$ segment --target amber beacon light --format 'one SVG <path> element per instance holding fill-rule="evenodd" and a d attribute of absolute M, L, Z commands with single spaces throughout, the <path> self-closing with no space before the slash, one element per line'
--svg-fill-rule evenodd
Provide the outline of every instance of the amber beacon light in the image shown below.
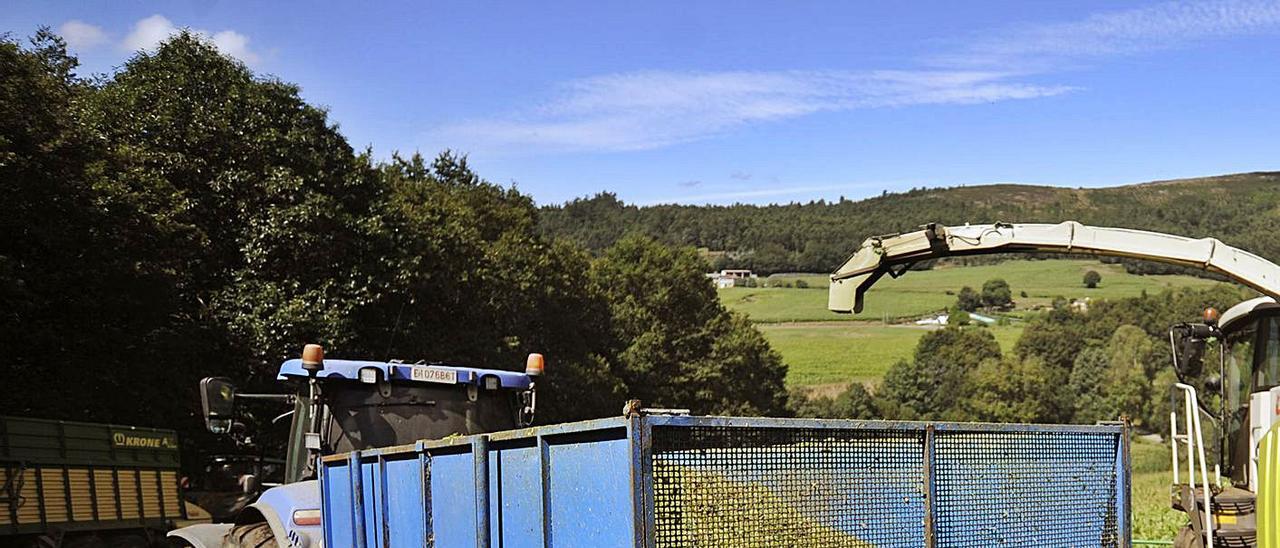
<path fill-rule="evenodd" d="M 545 368 L 545 363 L 543 355 L 538 353 L 530 353 L 526 362 L 526 368 L 525 373 L 530 376 L 540 376 L 544 374 Z"/>

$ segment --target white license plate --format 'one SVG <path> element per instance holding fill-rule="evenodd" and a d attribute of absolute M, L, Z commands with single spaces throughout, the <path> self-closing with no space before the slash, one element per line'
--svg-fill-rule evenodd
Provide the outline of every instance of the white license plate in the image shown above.
<path fill-rule="evenodd" d="M 445 369 L 441 369 L 429 367 L 416 366 L 411 368 L 411 379 L 415 381 L 420 381 L 451 384 L 456 384 L 458 376 L 457 371 Z"/>

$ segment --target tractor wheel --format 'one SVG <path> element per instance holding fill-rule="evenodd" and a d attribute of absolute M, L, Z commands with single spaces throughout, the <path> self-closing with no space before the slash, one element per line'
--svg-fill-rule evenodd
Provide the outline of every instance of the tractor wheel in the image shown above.
<path fill-rule="evenodd" d="M 263 522 L 237 525 L 226 534 L 223 541 L 223 548 L 278 548 L 279 546 L 268 523 Z"/>
<path fill-rule="evenodd" d="M 1195 533 L 1193 529 L 1189 526 L 1184 526 L 1175 537 L 1173 544 L 1174 548 L 1203 548 L 1204 544 L 1203 537 Z"/>

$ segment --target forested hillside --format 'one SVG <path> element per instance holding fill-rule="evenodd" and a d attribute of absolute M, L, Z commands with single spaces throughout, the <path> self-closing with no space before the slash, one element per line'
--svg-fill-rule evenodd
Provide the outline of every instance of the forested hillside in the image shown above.
<path fill-rule="evenodd" d="M 950 224 L 993 222 L 1057 222 L 1074 219 L 1087 224 L 1143 229 L 1197 237 L 1211 236 L 1275 260 L 1280 259 L 1280 240 L 1274 237 L 1280 227 L 1280 173 L 1270 172 L 1159 182 L 1096 189 L 1075 189 L 1019 185 L 993 185 L 939 189 L 920 189 L 862 200 L 762 206 L 749 205 L 715 206 L 662 205 L 641 207 L 624 204 L 608 192 L 541 209 L 540 228 L 544 234 L 566 237 L 593 249 L 602 249 L 627 233 L 642 233 L 667 242 L 728 252 L 716 255 L 717 266 L 752 268 L 761 272 L 824 272 L 836 267 L 865 237 L 913 229 L 926 221 Z"/>

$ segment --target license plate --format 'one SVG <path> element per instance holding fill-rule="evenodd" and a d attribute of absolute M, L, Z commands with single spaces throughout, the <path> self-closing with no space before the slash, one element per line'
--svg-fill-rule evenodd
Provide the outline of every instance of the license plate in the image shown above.
<path fill-rule="evenodd" d="M 415 381 L 433 382 L 438 383 L 453 384 L 457 384 L 457 371 L 446 369 L 441 369 L 429 367 L 416 366 L 411 368 L 411 379 Z"/>

